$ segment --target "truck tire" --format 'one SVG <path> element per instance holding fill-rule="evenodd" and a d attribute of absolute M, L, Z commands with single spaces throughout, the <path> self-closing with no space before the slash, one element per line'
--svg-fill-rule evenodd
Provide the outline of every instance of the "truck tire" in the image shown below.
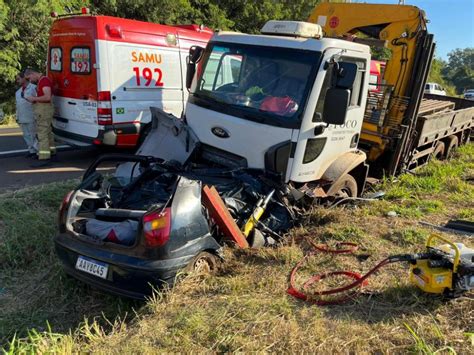
<path fill-rule="evenodd" d="M 459 144 L 459 140 L 457 136 L 454 135 L 449 137 L 448 138 L 445 144 L 447 145 L 446 150 L 444 155 L 447 159 L 450 158 L 454 151 L 458 146 Z"/>
<path fill-rule="evenodd" d="M 358 189 L 356 180 L 352 176 L 348 174 L 344 174 L 341 178 L 336 181 L 329 189 L 327 192 L 327 196 L 332 196 L 338 198 L 357 197 L 358 193 Z"/>
<path fill-rule="evenodd" d="M 431 158 L 441 160 L 446 156 L 444 156 L 445 150 L 445 145 L 443 142 L 439 141 L 438 141 L 434 150 L 431 155 Z"/>

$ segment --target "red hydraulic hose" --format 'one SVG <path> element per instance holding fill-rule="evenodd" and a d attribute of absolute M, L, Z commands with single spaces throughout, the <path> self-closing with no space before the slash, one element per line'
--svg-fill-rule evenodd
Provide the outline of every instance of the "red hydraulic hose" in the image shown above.
<path fill-rule="evenodd" d="M 301 261 L 299 261 L 290 273 L 290 286 L 287 292 L 294 297 L 320 306 L 340 304 L 352 298 L 356 295 L 355 291 L 351 292 L 347 295 L 337 298 L 329 300 L 324 300 L 320 299 L 321 296 L 334 295 L 352 290 L 357 287 L 365 286 L 369 277 L 379 269 L 391 262 L 389 258 L 384 259 L 364 275 L 360 275 L 359 273 L 348 271 L 334 271 L 312 276 L 303 283 L 303 290 L 305 291 L 313 284 L 326 278 L 337 276 L 344 276 L 355 281 L 345 286 L 323 291 L 315 292 L 310 295 L 297 289 L 295 285 L 295 278 L 298 270 L 306 261 L 310 257 L 317 253 L 313 252 L 304 257 Z M 340 243 L 339 246 L 348 246 L 351 248 L 345 249 L 330 249 L 326 246 L 315 245 L 311 241 L 307 241 L 320 252 L 336 254 L 352 253 L 359 248 L 355 243 Z"/>

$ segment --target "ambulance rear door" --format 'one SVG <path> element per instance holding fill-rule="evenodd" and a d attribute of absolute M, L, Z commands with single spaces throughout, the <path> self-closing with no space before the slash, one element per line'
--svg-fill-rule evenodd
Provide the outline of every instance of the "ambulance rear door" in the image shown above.
<path fill-rule="evenodd" d="M 48 57 L 48 73 L 54 84 L 54 96 L 55 114 L 53 122 L 53 128 L 56 135 L 68 142 L 80 145 L 91 144 L 93 139 L 98 136 L 97 111 L 97 84 L 95 39 L 96 35 L 96 24 L 95 17 L 72 17 L 55 21 L 51 30 Z"/>

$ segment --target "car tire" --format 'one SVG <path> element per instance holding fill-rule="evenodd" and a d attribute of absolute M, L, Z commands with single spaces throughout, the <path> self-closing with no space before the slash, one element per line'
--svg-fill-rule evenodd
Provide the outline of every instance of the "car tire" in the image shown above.
<path fill-rule="evenodd" d="M 199 275 L 210 275 L 216 272 L 218 267 L 218 260 L 217 256 L 208 252 L 203 251 L 193 258 L 193 259 L 188 265 L 186 269 L 187 272 Z"/>
<path fill-rule="evenodd" d="M 358 191 L 357 183 L 354 177 L 349 174 L 345 174 L 334 184 L 331 186 L 327 192 L 327 195 L 332 197 L 341 198 L 353 197 L 357 197 Z"/>

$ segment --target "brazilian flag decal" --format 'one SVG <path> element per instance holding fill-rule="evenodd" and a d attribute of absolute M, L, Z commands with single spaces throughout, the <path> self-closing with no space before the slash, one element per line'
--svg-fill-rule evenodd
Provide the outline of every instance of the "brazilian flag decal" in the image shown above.
<path fill-rule="evenodd" d="M 125 113 L 125 109 L 123 107 L 121 108 L 116 108 L 116 114 L 123 114 Z"/>

